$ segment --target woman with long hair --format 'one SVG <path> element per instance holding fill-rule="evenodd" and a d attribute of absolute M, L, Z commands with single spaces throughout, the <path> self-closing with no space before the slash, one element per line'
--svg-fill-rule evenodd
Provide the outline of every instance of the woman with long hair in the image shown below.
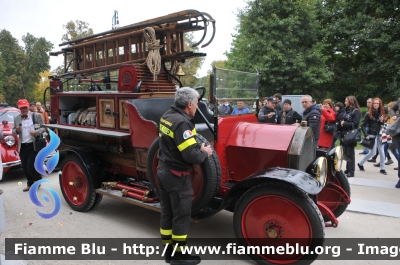
<path fill-rule="evenodd" d="M 362 123 L 361 128 L 366 136 L 366 139 L 374 139 L 375 143 L 372 149 L 370 149 L 368 153 L 358 164 L 358 166 L 361 171 L 365 171 L 364 167 L 364 163 L 375 154 L 377 149 L 379 153 L 380 159 L 380 173 L 386 175 L 387 173 L 384 168 L 385 164 L 385 158 L 384 145 L 381 140 L 379 135 L 381 128 L 385 121 L 386 117 L 383 104 L 380 98 L 374 98 L 372 102 L 372 106 L 366 114 Z M 366 127 L 368 127 L 368 131 L 365 130 Z"/>
<path fill-rule="evenodd" d="M 336 123 L 336 113 L 334 110 L 334 105 L 331 99 L 325 99 L 320 107 L 322 111 L 321 115 L 320 124 L 320 137 L 318 142 L 318 146 L 321 147 L 331 148 L 332 143 L 334 136 L 334 132 L 326 132 L 324 129 L 326 123 Z"/>
<path fill-rule="evenodd" d="M 342 139 L 348 131 L 359 128 L 358 127 L 361 115 L 361 112 L 359 104 L 357 100 L 354 96 L 347 96 L 345 100 L 345 114 L 340 122 L 340 126 L 342 131 Z M 345 173 L 347 177 L 354 177 L 355 167 L 355 151 L 354 151 L 356 144 L 351 144 L 345 145 L 342 143 L 344 154 L 344 159 L 347 160 Z"/>

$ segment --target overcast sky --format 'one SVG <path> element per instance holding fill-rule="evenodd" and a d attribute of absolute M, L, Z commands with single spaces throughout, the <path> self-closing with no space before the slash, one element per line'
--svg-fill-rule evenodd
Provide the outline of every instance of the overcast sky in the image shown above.
<path fill-rule="evenodd" d="M 209 69 L 212 61 L 226 59 L 224 52 L 229 50 L 232 39 L 231 35 L 235 33 L 235 28 L 237 24 L 237 10 L 246 7 L 246 0 L 200 0 L 194 1 L 190 0 L 168 1 L 154 0 L 150 1 L 126 0 L 103 1 L 81 0 L 66 0 L 62 1 L 56 0 L 0 0 L 0 30 L 7 29 L 13 36 L 19 40 L 19 44 L 23 47 L 22 36 L 29 33 L 36 37 L 43 37 L 52 42 L 54 46 L 53 51 L 60 51 L 61 36 L 67 31 L 61 27 L 71 20 L 81 20 L 87 22 L 96 34 L 111 29 L 114 10 L 118 10 L 119 24 L 122 26 L 184 10 L 193 9 L 210 14 L 216 21 L 216 33 L 214 41 L 207 47 L 200 49 L 200 52 L 207 53 L 206 60 L 197 75 L 204 76 Z M 61 55 L 57 57 L 50 56 L 51 71 L 64 62 Z"/>

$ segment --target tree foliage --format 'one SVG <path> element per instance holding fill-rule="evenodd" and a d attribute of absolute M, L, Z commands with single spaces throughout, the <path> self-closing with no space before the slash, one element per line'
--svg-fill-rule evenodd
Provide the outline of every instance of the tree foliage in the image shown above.
<path fill-rule="evenodd" d="M 5 101 L 3 87 L 5 76 L 5 72 L 6 68 L 4 59 L 0 55 L 0 99 L 1 102 Z"/>
<path fill-rule="evenodd" d="M 358 1 L 354 0 L 299 0 L 295 1 L 263 0 L 250 0 L 247 6 L 238 13 L 238 33 L 234 37 L 230 51 L 227 53 L 228 59 L 227 65 L 234 69 L 253 72 L 257 69 L 262 72 L 262 86 L 268 95 L 278 92 L 284 94 L 310 94 L 320 100 L 329 97 L 342 102 L 347 95 L 355 95 L 362 103 L 366 98 L 378 96 L 388 101 L 400 97 L 400 0 L 385 1 L 375 0 Z"/>
<path fill-rule="evenodd" d="M 53 48 L 53 44 L 44 38 L 37 38 L 28 33 L 22 39 L 25 45 L 24 48 L 20 46 L 17 39 L 12 36 L 10 32 L 6 30 L 2 30 L 0 33 L 0 66 L 0 75 L 2 75 L 2 91 L 8 103 L 15 104 L 21 97 L 32 99 L 36 86 L 36 84 L 40 78 L 40 73 L 50 68 L 48 52 Z"/>
<path fill-rule="evenodd" d="M 48 77 L 52 75 L 52 73 L 48 71 L 45 71 L 41 73 L 40 74 L 41 77 L 36 85 L 36 88 L 34 92 L 33 98 L 35 102 L 41 102 L 43 106 L 45 104 L 44 99 L 44 92 L 50 85 L 50 81 Z M 47 91 L 46 94 L 46 100 L 49 101 L 49 91 Z"/>
<path fill-rule="evenodd" d="M 400 97 L 400 22 L 400 0 L 389 1 L 367 0 L 362 2 L 347 0 L 326 0 L 321 20 L 325 27 L 329 29 L 327 36 L 328 40 L 331 44 L 331 48 L 324 53 L 330 57 L 328 65 L 334 74 L 331 81 L 328 85 L 333 94 L 338 95 L 342 98 L 350 94 L 354 95 L 363 101 L 367 98 L 377 96 L 388 99 L 394 96 Z"/>
<path fill-rule="evenodd" d="M 93 35 L 93 29 L 89 27 L 89 23 L 82 21 L 78 20 L 74 21 L 70 21 L 65 25 L 63 25 L 63 28 L 67 30 L 66 31 L 62 36 L 61 41 L 66 42 L 78 39 L 92 35 Z M 55 69 L 51 71 L 56 75 L 60 75 L 64 73 L 64 65 L 60 65 Z M 69 62 L 72 58 L 72 56 L 68 56 L 67 58 L 67 62 Z"/>
<path fill-rule="evenodd" d="M 65 42 L 69 42 L 68 41 L 74 40 L 92 35 L 93 35 L 93 29 L 89 27 L 89 23 L 82 21 L 78 20 L 74 21 L 76 22 L 70 21 L 65 25 L 62 27 L 66 29 L 66 33 L 62 35 L 61 41 Z"/>
<path fill-rule="evenodd" d="M 181 64 L 183 70 L 185 74 L 185 76 L 181 77 L 181 81 L 184 86 L 194 87 L 197 82 L 197 78 L 196 75 L 197 71 L 201 66 L 205 58 L 201 57 L 196 57 L 191 59 L 190 59 Z M 193 34 L 189 33 L 185 34 L 184 35 L 184 46 L 185 51 L 187 51 L 198 52 L 199 48 L 197 47 L 193 47 L 191 46 L 195 43 L 193 39 L 194 39 Z"/>
<path fill-rule="evenodd" d="M 321 8 L 319 1 L 310 1 L 253 0 L 248 2 L 248 6 L 239 12 L 238 16 L 239 24 L 237 29 L 238 33 L 234 35 L 231 49 L 227 54 L 229 68 L 250 72 L 262 72 L 261 83 L 263 95 L 279 92 L 283 94 L 304 93 L 317 93 L 324 83 L 328 81 L 330 73 L 326 67 L 327 56 L 323 52 L 327 46 L 324 36 L 324 30 L 316 18 Z"/>

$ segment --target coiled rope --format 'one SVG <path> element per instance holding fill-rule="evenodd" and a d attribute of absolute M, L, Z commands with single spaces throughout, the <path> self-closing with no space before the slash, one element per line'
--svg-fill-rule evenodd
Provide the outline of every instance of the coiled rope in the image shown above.
<path fill-rule="evenodd" d="M 157 42 L 154 29 L 150 27 L 148 27 L 144 29 L 144 37 L 146 41 L 147 48 L 149 52 L 145 63 L 148 67 L 150 71 L 153 75 L 153 81 L 157 81 L 157 76 L 160 72 L 161 68 L 161 58 L 160 51 L 159 49 L 163 47 L 163 45 L 159 45 Z"/>

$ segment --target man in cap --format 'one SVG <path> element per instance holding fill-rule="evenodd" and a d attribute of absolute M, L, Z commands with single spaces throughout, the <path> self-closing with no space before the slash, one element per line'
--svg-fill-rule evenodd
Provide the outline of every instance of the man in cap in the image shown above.
<path fill-rule="evenodd" d="M 277 123 L 277 118 L 276 111 L 274 108 L 277 101 L 276 101 L 274 97 L 270 96 L 272 97 L 267 98 L 267 104 L 262 107 L 259 112 L 258 117 L 258 121 L 261 122 L 275 124 Z"/>
<path fill-rule="evenodd" d="M 24 192 L 28 191 L 34 182 L 39 180 L 43 177 L 35 170 L 34 163 L 37 153 L 38 153 L 35 149 L 35 145 L 36 137 L 40 136 L 45 132 L 45 128 L 40 127 L 44 122 L 41 114 L 39 113 L 29 111 L 29 102 L 25 99 L 20 99 L 17 104 L 20 110 L 20 114 L 14 117 L 14 127 L 12 131 L 12 135 L 18 135 L 19 138 L 18 143 L 18 150 L 23 170 L 27 179 L 27 186 L 23 190 Z"/>
<path fill-rule="evenodd" d="M 282 111 L 278 113 L 278 124 L 289 124 L 300 123 L 302 119 L 302 115 L 301 115 L 291 108 L 291 100 L 287 99 L 285 99 L 283 103 L 283 109 Z"/>

